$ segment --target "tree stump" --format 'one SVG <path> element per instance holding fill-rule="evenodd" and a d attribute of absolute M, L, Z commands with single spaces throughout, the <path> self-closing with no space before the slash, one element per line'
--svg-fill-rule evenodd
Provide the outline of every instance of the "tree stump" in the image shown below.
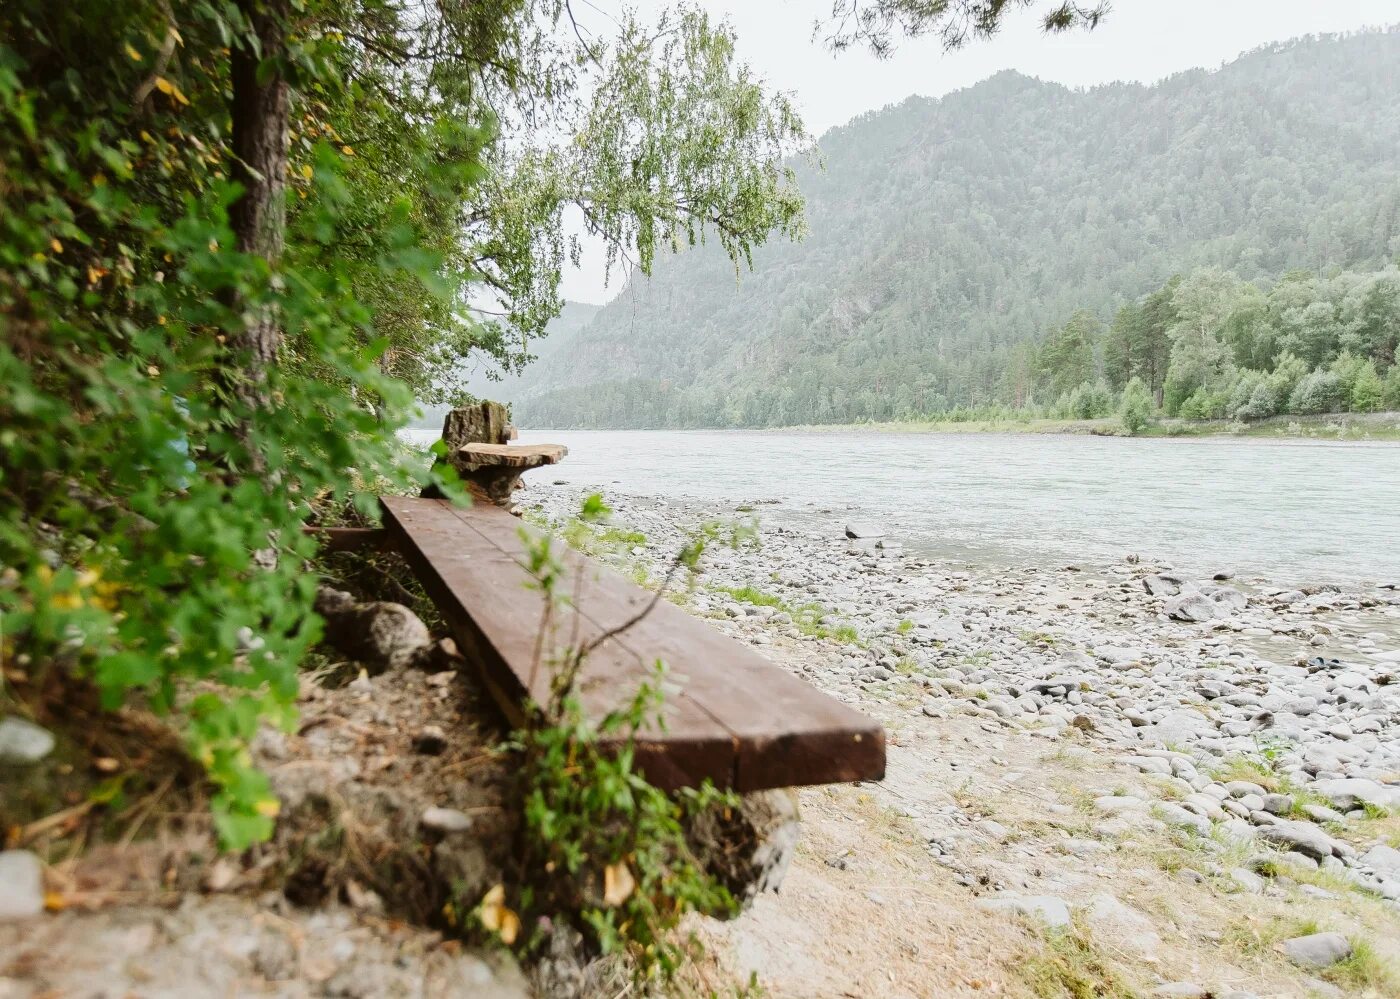
<path fill-rule="evenodd" d="M 500 403 L 489 401 L 482 401 L 474 405 L 451 410 L 445 417 L 441 438 L 448 446 L 449 455 L 467 444 L 505 444 L 516 437 L 515 429 L 509 425 L 506 407 Z"/>

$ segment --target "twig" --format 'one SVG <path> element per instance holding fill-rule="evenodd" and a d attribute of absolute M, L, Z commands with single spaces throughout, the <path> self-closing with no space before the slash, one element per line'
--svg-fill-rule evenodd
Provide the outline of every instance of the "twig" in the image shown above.
<path fill-rule="evenodd" d="M 94 807 L 95 801 L 86 801 L 79 804 L 59 811 L 31 823 L 21 829 L 17 841 L 22 845 L 32 841 L 37 836 L 74 818 L 80 818 Z"/>

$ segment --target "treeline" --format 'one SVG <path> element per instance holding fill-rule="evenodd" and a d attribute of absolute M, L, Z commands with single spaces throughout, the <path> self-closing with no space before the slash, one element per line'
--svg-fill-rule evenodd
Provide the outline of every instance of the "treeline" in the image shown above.
<path fill-rule="evenodd" d="M 1104 317 L 1079 309 L 1062 325 L 1007 352 L 987 394 L 978 402 L 953 404 L 939 391 L 919 387 L 916 378 L 849 391 L 836 380 L 814 379 L 727 392 L 712 384 L 679 385 L 666 379 L 636 379 L 555 392 L 529 403 L 529 418 L 535 425 L 731 427 L 850 422 L 1002 420 L 1012 418 L 1096 419 L 1120 412 L 1125 388 L 1136 378 L 1146 390 L 1149 414 L 1194 419 L 1256 420 L 1278 415 L 1400 410 L 1400 364 L 1395 363 L 1400 331 L 1400 269 L 1320 275 L 1295 270 L 1267 287 L 1214 267 L 1172 277 L 1163 286 Z"/>
<path fill-rule="evenodd" d="M 1291 272 L 1266 289 L 1219 269 L 1204 269 L 1171 279 L 1161 288 L 1120 309 L 1107 326 L 1087 310 L 1078 312 L 1041 342 L 1018 351 L 1006 375 L 1002 402 L 1062 417 L 1095 418 L 1116 411 L 1118 394 L 1136 377 L 1149 389 L 1155 407 L 1166 415 L 1194 419 L 1256 420 L 1278 415 L 1376 411 L 1400 407 L 1400 369 L 1395 360 L 1400 335 L 1400 271 L 1393 267 L 1378 271 L 1327 275 Z"/>

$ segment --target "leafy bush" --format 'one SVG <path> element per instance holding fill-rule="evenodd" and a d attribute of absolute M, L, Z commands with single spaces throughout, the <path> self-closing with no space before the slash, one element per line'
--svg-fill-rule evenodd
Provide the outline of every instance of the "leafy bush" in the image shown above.
<path fill-rule="evenodd" d="M 379 371 L 376 349 L 362 346 L 373 316 L 356 296 L 350 275 L 374 271 L 385 283 L 454 292 L 429 253 L 403 253 L 416 239 L 403 204 L 380 218 L 386 229 L 365 230 L 341 174 L 351 154 L 322 141 L 325 107 L 307 108 L 308 139 L 297 147 L 293 185 L 298 204 L 279 264 L 239 250 L 229 213 L 236 200 L 227 135 L 228 39 L 247 29 L 232 6 L 197 5 L 181 8 L 181 56 L 155 70 L 166 20 L 161 3 L 43 5 L 25 2 L 0 13 L 0 39 L 25 39 L 23 49 L 0 44 L 0 198 L 0 312 L 6 327 L 0 357 L 0 603 L 8 658 L 30 670 L 59 669 L 94 682 L 109 707 L 135 700 L 161 712 L 179 710 L 191 748 L 217 786 L 213 813 L 222 842 L 236 848 L 269 834 L 278 805 L 245 748 L 262 720 L 291 723 L 300 656 L 319 635 L 312 604 L 316 580 L 303 569 L 315 545 L 300 532 L 313 501 L 346 502 L 360 477 L 411 489 L 424 475 L 400 464 L 393 431 L 412 403 L 408 391 Z M 240 336 L 251 316 L 276 315 L 285 343 L 255 395 L 249 394 Z M 337 81 L 329 66 L 340 42 L 318 37 L 299 45 L 296 55 L 331 93 Z M 468 141 L 445 172 L 480 170 Z M 368 241 L 376 250 L 352 262 L 340 247 Z"/>
<path fill-rule="evenodd" d="M 1207 420 L 1224 418 L 1228 401 L 1223 393 L 1204 386 L 1199 388 L 1182 403 L 1179 410 L 1179 416 L 1184 419 L 1193 420 Z"/>
<path fill-rule="evenodd" d="M 708 809 L 738 806 L 737 798 L 710 785 L 667 794 L 648 782 L 634 767 L 635 735 L 660 717 L 665 668 L 658 662 L 652 679 L 623 710 L 612 713 L 595 728 L 586 722 L 572 694 L 560 700 L 560 713 L 518 732 L 512 746 L 521 755 L 517 778 L 523 798 L 520 862 L 524 883 L 517 900 L 528 933 L 520 942 L 527 953 L 545 945 L 556 920 L 569 921 L 601 954 L 626 954 L 639 980 L 669 979 L 690 954 L 690 948 L 672 932 L 688 912 L 728 917 L 737 911 L 737 901 L 695 856 L 686 838 L 687 822 Z"/>
<path fill-rule="evenodd" d="M 608 635 L 562 650 L 541 665 L 551 671 L 548 703 L 527 705 L 527 722 L 513 737 L 509 747 L 519 755 L 515 781 L 522 802 L 518 857 L 521 884 L 510 899 L 519 910 L 507 907 L 504 886 L 492 890 L 476 910 L 483 926 L 530 954 L 545 948 L 562 921 L 581 934 L 596 953 L 626 955 L 640 984 L 669 980 L 694 949 L 673 932 L 689 911 L 729 917 L 737 911 L 736 899 L 696 856 L 687 839 L 688 822 L 709 809 L 738 807 L 738 797 L 705 784 L 669 795 L 648 782 L 635 768 L 636 737 L 642 729 L 660 725 L 665 666 L 659 661 L 631 701 L 594 725 L 586 719 L 576 695 L 577 678 L 587 658 Z M 536 537 L 522 530 L 531 573 L 543 601 L 544 634 L 552 634 L 556 611 L 569 603 L 557 589 L 564 571 L 548 535 Z M 653 601 L 610 634 L 620 634 L 647 614 L 679 572 L 695 570 L 707 542 L 718 536 L 717 525 L 706 525 L 677 556 Z M 596 523 L 610 513 L 600 495 L 585 499 L 577 520 Z M 736 545 L 749 532 L 737 527 L 732 538 Z"/>
<path fill-rule="evenodd" d="M 1068 416 L 1083 420 L 1103 418 L 1111 414 L 1114 408 L 1114 395 L 1106 382 L 1101 379 L 1095 383 L 1086 382 L 1074 389 L 1070 394 L 1067 405 Z"/>
<path fill-rule="evenodd" d="M 1294 390 L 1289 400 L 1289 412 L 1307 415 L 1334 412 L 1340 409 L 1344 396 L 1344 383 L 1338 375 L 1331 371 L 1314 371 L 1303 378 Z"/>
<path fill-rule="evenodd" d="M 1129 434 L 1138 434 L 1148 426 L 1152 417 L 1152 397 L 1145 383 L 1139 377 L 1133 377 L 1124 388 L 1119 413 L 1123 425 Z"/>
<path fill-rule="evenodd" d="M 1355 383 L 1369 362 L 1365 359 L 1344 351 L 1329 365 L 1328 370 L 1337 376 L 1339 384 L 1341 406 L 1345 407 L 1349 402 Z"/>
<path fill-rule="evenodd" d="M 1383 408 L 1389 411 L 1400 410 L 1400 363 L 1396 363 L 1389 368 L 1384 382 L 1382 401 Z"/>
<path fill-rule="evenodd" d="M 1366 413 L 1379 411 L 1382 407 L 1385 387 L 1373 363 L 1368 361 L 1360 368 L 1352 384 L 1350 396 L 1350 409 L 1355 412 Z"/>

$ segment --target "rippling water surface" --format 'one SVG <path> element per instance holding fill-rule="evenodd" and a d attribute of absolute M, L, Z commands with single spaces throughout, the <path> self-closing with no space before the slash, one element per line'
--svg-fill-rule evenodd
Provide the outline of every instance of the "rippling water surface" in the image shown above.
<path fill-rule="evenodd" d="M 987 567 L 1012 563 L 1108 562 L 1133 552 L 1170 561 L 1182 570 L 1203 574 L 1225 569 L 1278 581 L 1400 581 L 1400 446 L 1392 444 L 1219 439 L 1189 440 L 1125 439 L 1062 435 L 1027 435 L 744 432 L 533 432 L 521 441 L 565 443 L 571 452 L 562 465 L 528 475 L 624 493 L 695 498 L 736 504 L 779 500 L 757 508 L 766 521 L 839 531 L 847 517 L 878 521 L 909 547 Z"/>

